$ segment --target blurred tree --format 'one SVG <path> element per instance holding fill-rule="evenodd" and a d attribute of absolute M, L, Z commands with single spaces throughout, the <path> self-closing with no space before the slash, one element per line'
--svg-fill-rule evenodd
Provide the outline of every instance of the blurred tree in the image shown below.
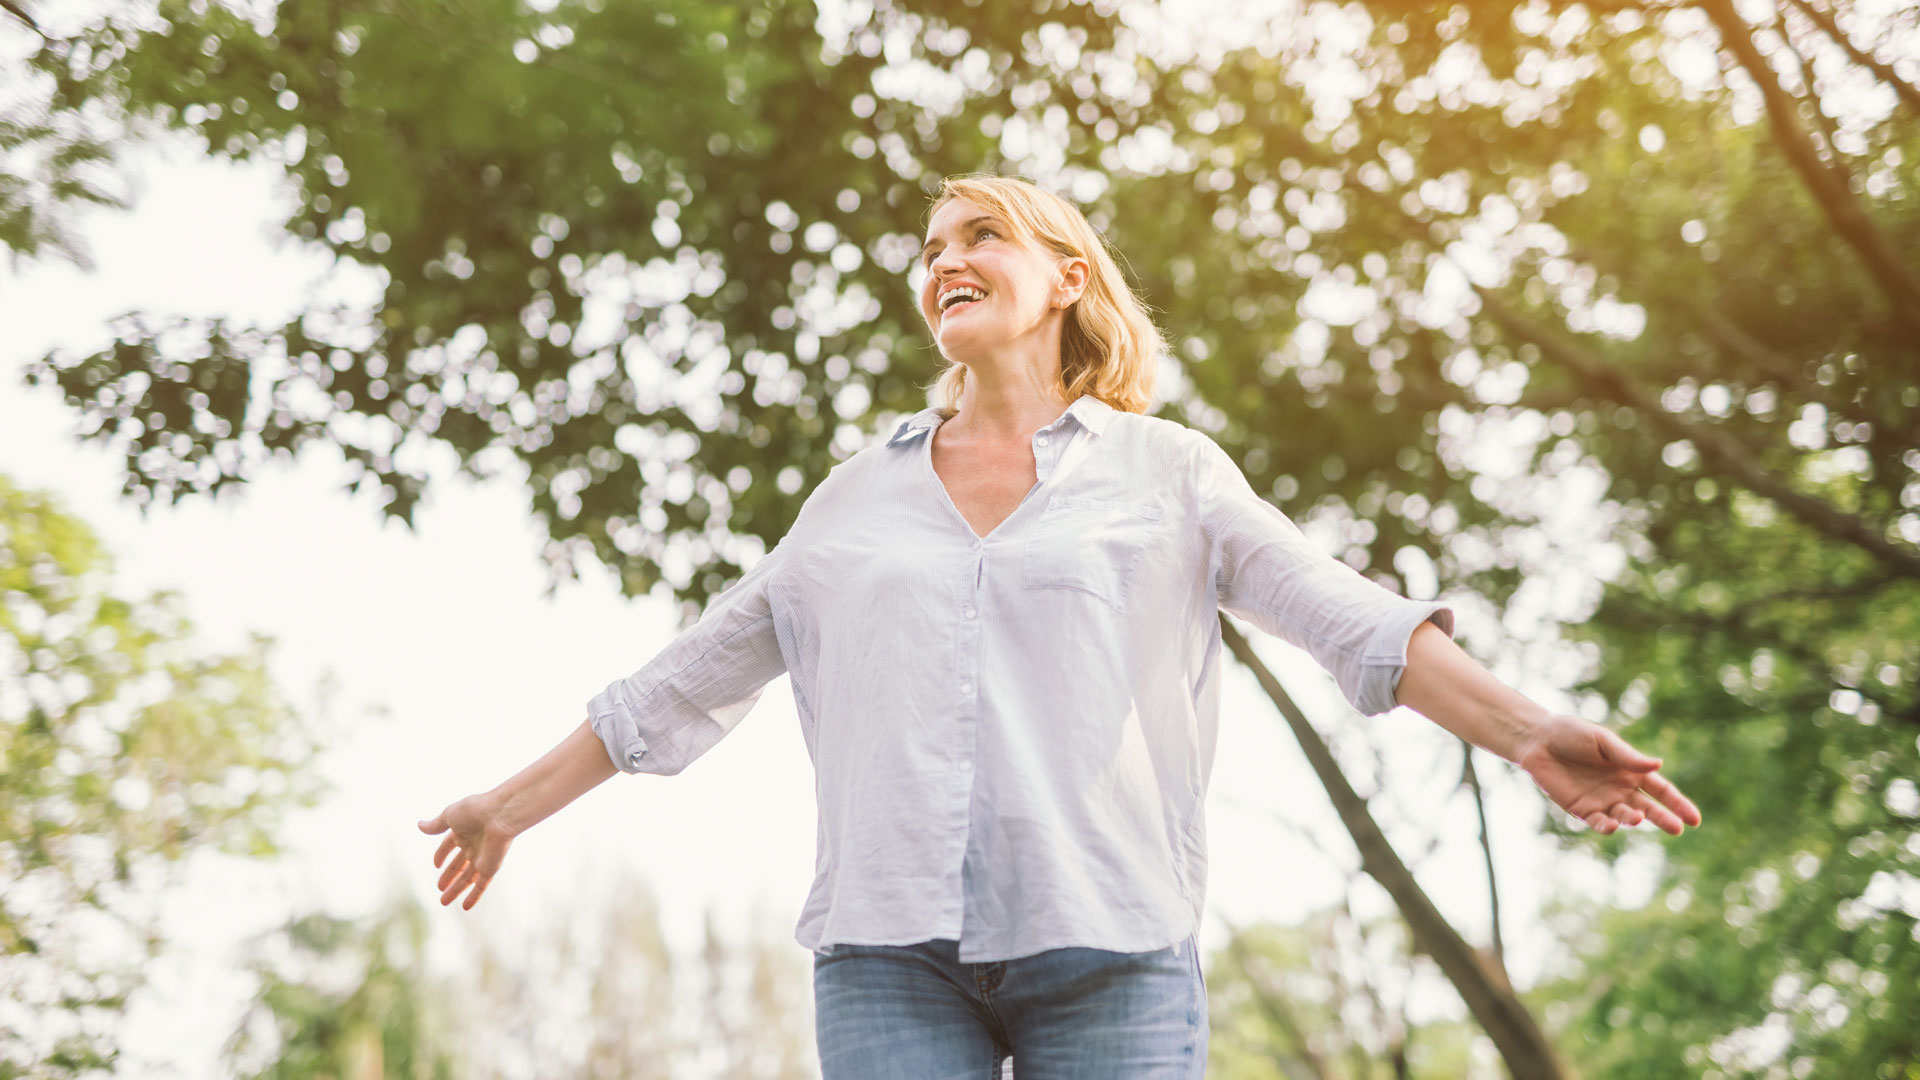
<path fill-rule="evenodd" d="M 724 1050 L 724 1063 L 709 1074 L 721 1080 L 802 1080 L 819 1075 L 812 1019 L 811 955 L 798 955 L 785 935 L 770 941 L 754 939 L 737 949 L 728 946 L 709 910 L 705 928 L 706 943 L 703 953 L 706 987 L 704 1002 L 706 1029 L 721 1035 L 713 1041 Z"/>
<path fill-rule="evenodd" d="M 622 1080 L 660 1075 L 663 1065 L 686 1052 L 686 1041 L 676 1017 L 676 976 L 673 957 L 666 947 L 656 897 L 644 882 L 630 878 L 613 891 L 618 900 L 609 905 L 601 925 L 605 943 L 584 954 L 589 968 L 591 1032 L 581 1075 L 587 1080 Z"/>
<path fill-rule="evenodd" d="M 492 930 L 476 930 L 470 968 L 451 978 L 433 973 L 423 961 L 429 938 L 428 913 L 409 898 L 361 920 L 319 915 L 298 918 L 254 943 L 251 969 L 261 981 L 253 1006 L 227 1047 L 238 1074 L 257 1080 L 460 1077 L 470 1080 L 657 1080 L 697 1076 L 765 1080 L 798 1080 L 819 1074 L 812 1047 L 806 964 L 796 964 L 790 941 L 725 944 L 711 929 L 703 953 L 707 991 L 701 1004 L 675 991 L 687 983 L 664 944 L 656 900 L 644 882 L 628 876 L 612 891 L 613 901 L 552 922 L 548 930 L 516 939 Z M 737 985 L 735 972 L 750 971 L 749 985 Z"/>
<path fill-rule="evenodd" d="M 450 445 L 470 470 L 523 469 L 557 569 L 591 549 L 638 592 L 664 577 L 690 605 L 726 583 L 746 534 L 771 544 L 826 466 L 904 409 L 933 370 L 904 282 L 924 189 L 942 172 L 1019 169 L 1076 196 L 1121 248 L 1179 348 L 1165 414 L 1213 433 L 1252 479 L 1350 563 L 1407 592 L 1485 602 L 1469 645 L 1511 680 L 1538 666 L 1543 625 L 1568 624 L 1574 672 L 1561 680 L 1588 718 L 1621 720 L 1705 806 L 1716 838 L 1667 844 L 1659 903 L 1595 947 L 1592 971 L 1619 966 L 1618 996 L 1592 1003 L 1570 1052 L 1636 1077 L 1713 1066 L 1737 1075 L 1805 1060 L 1870 1075 L 1916 1059 L 1900 1006 L 1916 961 L 1915 731 L 1920 721 L 1920 439 L 1915 277 L 1916 21 L 1911 7 L 1791 0 L 1768 9 L 1701 3 L 1316 3 L 1234 7 L 1190 49 L 1155 7 L 885 3 L 829 15 L 803 4 L 447 6 L 396 1 L 376 10 L 284 3 L 269 30 L 207 4 L 166 4 L 164 25 L 102 24 L 51 33 L 30 63 L 53 113 L 88 106 L 202 133 L 216 155 L 273 154 L 299 186 L 292 232 L 376 273 L 384 292 L 375 312 L 311 312 L 282 329 L 190 327 L 180 346 L 152 319 L 129 317 L 114 348 L 38 367 L 128 459 L 129 489 L 145 500 L 217 488 L 316 438 L 337 444 L 407 515 L 425 483 L 424 443 Z M 1741 975 L 1702 990 L 1687 941 L 1714 926 Z M 1496 625 L 1500 610 L 1544 611 L 1517 633 Z M 1696 1010 L 1657 995 L 1677 986 L 1700 994 Z"/>
<path fill-rule="evenodd" d="M 108 560 L 93 533 L 45 495 L 20 490 L 0 476 L 0 809 L 0 1001 L 0 1077 L 52 1078 L 95 1074 L 118 1060 L 117 1020 L 143 979 L 143 964 L 166 944 L 153 919 L 153 902 L 173 868 L 193 853 L 211 849 L 246 856 L 271 855 L 283 811 L 313 801 L 317 781 L 305 770 L 315 750 L 313 730 L 286 704 L 268 679 L 265 638 L 234 655 L 199 646 L 175 596 L 161 593 L 139 602 L 112 593 Z"/>
<path fill-rule="evenodd" d="M 1429 983 L 1427 1000 L 1446 1000 L 1431 993 L 1440 974 L 1418 961 L 1405 924 L 1396 919 L 1360 921 L 1347 904 L 1318 913 L 1296 926 L 1232 926 L 1228 944 L 1211 957 L 1207 971 L 1212 1022 L 1208 1076 L 1223 1080 L 1413 1080 L 1424 1078 L 1459 1080 L 1499 1074 L 1495 1060 L 1471 1053 L 1476 1029 L 1459 1019 L 1413 1019 L 1411 999 L 1422 982 Z"/>
<path fill-rule="evenodd" d="M 1731 5 L 1391 4 L 1309 9 L 1199 72 L 1162 80 L 1186 172 L 1117 181 L 1109 203 L 1122 250 L 1180 253 L 1138 265 L 1184 341 L 1185 415 L 1232 446 L 1248 474 L 1386 584 L 1522 607 L 1522 584 L 1579 642 L 1572 692 L 1590 718 L 1617 718 L 1706 809 L 1712 833 L 1659 847 L 1658 903 L 1578 935 L 1589 966 L 1560 989 L 1584 1007 L 1565 1052 L 1591 1075 L 1904 1075 L 1920 1056 L 1910 1017 L 1920 958 L 1919 795 L 1920 679 L 1920 369 L 1910 253 L 1920 248 L 1914 198 L 1916 11 L 1795 0 L 1772 11 L 1736 12 Z M 1538 622 L 1477 647 L 1515 672 Z M 1353 79 L 1331 92 L 1314 75 L 1338 61 Z M 1607 856 L 1651 853 L 1632 840 L 1593 848 Z M 1553 527 L 1579 507 L 1587 534 Z M 1206 222 L 1213 242 L 1179 246 Z"/>
<path fill-rule="evenodd" d="M 447 1080 L 458 1074 L 450 1017 L 444 1014 L 447 995 L 427 971 L 424 953 L 428 935 L 427 912 L 409 898 L 395 900 L 369 918 L 352 919 L 320 914 L 298 917 L 252 942 L 247 969 L 260 983 L 255 999 L 225 1049 L 229 1065 L 245 1080 Z"/>
<path fill-rule="evenodd" d="M 82 207 L 97 206 L 126 209 L 131 203 L 103 184 L 116 145 L 111 131 L 102 131 L 97 119 L 75 111 L 53 110 L 31 101 L 20 107 L 0 114 L 0 244 L 15 271 L 29 258 L 58 255 L 92 270 L 92 259 L 68 221 Z M 8 48 L 18 41 L 28 51 L 51 40 L 21 0 L 0 0 L 0 48 Z"/>
<path fill-rule="evenodd" d="M 925 184 L 988 151 L 991 139 L 940 134 L 936 118 L 878 91 L 884 56 L 930 56 L 1004 101 L 1034 67 L 1019 6 L 954 7 L 967 29 L 891 7 L 844 27 L 800 0 L 566 2 L 536 10 L 512 0 L 397 0 L 374 7 L 291 0 L 263 23 L 206 0 L 166 0 L 156 18 L 126 9 L 63 29 L 29 57 L 30 82 L 53 114 L 101 113 L 134 133 L 177 128 L 204 139 L 213 155 L 278 163 L 299 197 L 288 231 L 378 280 L 374 311 L 315 309 L 276 329 L 189 325 L 129 313 L 114 347 L 92 358 L 49 358 L 34 377 L 57 382 L 88 416 L 87 431 L 126 450 L 129 492 L 141 502 L 221 489 L 316 440 L 334 444 L 407 520 L 427 483 L 425 446 L 449 447 L 469 472 L 523 476 L 555 570 L 592 551 L 638 594 L 665 576 L 690 604 L 718 591 L 744 558 L 743 535 L 770 547 L 792 522 L 800 493 L 862 442 L 875 417 L 919 409 L 933 368 L 913 295 L 900 281 L 918 246 Z M 1091 49 L 1116 28 L 1088 7 L 1055 13 Z"/>

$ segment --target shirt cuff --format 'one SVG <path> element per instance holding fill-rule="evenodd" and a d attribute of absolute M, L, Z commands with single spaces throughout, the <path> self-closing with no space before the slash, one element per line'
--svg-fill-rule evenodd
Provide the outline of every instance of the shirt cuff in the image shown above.
<path fill-rule="evenodd" d="M 641 772 L 643 757 L 648 748 L 621 697 L 621 684 L 616 682 L 591 700 L 588 707 L 590 726 L 602 741 L 613 764 L 622 772 L 630 774 Z"/>
<path fill-rule="evenodd" d="M 1407 649 L 1412 633 L 1422 623 L 1431 621 L 1453 638 L 1455 625 L 1453 609 L 1441 601 L 1407 601 L 1379 625 L 1368 645 L 1364 662 L 1367 670 L 1363 676 L 1359 698 L 1353 703 L 1363 715 L 1372 716 L 1389 711 L 1397 705 L 1396 697 L 1397 687 L 1407 663 Z"/>

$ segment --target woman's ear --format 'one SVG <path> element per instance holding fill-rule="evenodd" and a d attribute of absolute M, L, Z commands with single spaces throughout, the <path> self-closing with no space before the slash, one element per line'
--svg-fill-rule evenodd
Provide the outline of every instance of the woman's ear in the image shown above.
<path fill-rule="evenodd" d="M 1058 264 L 1054 306 L 1061 308 L 1069 307 L 1081 297 L 1087 285 L 1089 267 L 1086 259 L 1078 256 L 1062 257 Z"/>

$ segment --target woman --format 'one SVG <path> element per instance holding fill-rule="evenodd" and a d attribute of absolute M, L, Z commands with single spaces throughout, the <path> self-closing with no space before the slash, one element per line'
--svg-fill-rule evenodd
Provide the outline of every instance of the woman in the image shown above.
<path fill-rule="evenodd" d="M 1205 435 L 1145 414 L 1161 338 L 1097 235 L 1072 205 L 1019 179 L 949 178 L 933 203 L 919 307 L 948 365 L 927 408 L 833 470 L 807 500 L 789 534 L 649 664 L 592 699 L 587 721 L 555 749 L 494 791 L 455 802 L 422 830 L 449 834 L 436 853 L 443 902 L 477 903 L 517 834 L 619 771 L 675 774 L 728 733 L 777 674 L 789 670 L 819 799 L 817 874 L 795 935 L 815 956 L 817 1039 L 826 1080 L 991 1075 L 1012 1054 L 1022 1077 L 1194 1077 L 1203 1073 L 1209 1028 L 1195 941 L 1206 879 L 1204 805 L 1219 711 L 1221 608 L 1308 650 L 1365 715 L 1406 704 L 1469 741 L 1522 765 L 1556 803 L 1603 833 L 1647 820 L 1676 835 L 1700 814 L 1644 757 L 1602 727 L 1547 711 L 1498 681 L 1452 643 L 1452 609 L 1395 595 L 1311 546 L 1287 517 L 1255 494 L 1226 454 Z"/>

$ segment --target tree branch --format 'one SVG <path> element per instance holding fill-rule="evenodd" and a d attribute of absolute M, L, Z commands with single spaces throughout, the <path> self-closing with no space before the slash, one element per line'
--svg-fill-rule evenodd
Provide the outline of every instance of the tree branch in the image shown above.
<path fill-rule="evenodd" d="M 1820 98 L 1814 87 L 1811 65 L 1793 40 L 1788 27 L 1784 8 L 1775 6 L 1772 22 L 1772 27 L 1793 59 L 1796 72 L 1806 92 L 1802 99 L 1811 107 L 1815 122 L 1819 127 L 1822 139 L 1830 156 L 1829 166 L 1844 176 L 1850 177 L 1851 173 L 1841 156 L 1837 141 L 1837 124 L 1820 106 Z"/>
<path fill-rule="evenodd" d="M 1791 638 L 1752 625 L 1747 616 L 1762 604 L 1800 597 L 1815 598 L 1838 597 L 1865 591 L 1893 580 L 1889 577 L 1871 577 L 1852 584 L 1786 590 L 1751 601 L 1723 614 L 1655 606 L 1628 594 L 1611 600 L 1609 618 L 1627 626 L 1651 631 L 1678 624 L 1700 631 L 1740 632 L 1758 640 L 1759 644 L 1825 673 L 1825 679 L 1833 688 L 1853 691 L 1891 718 L 1905 725 L 1920 725 L 1920 699 L 1916 699 L 1903 713 L 1890 696 L 1842 681 L 1833 670 L 1834 664 L 1816 649 Z"/>
<path fill-rule="evenodd" d="M 1433 958 L 1497 1048 L 1513 1075 L 1524 1080 L 1563 1080 L 1573 1075 L 1561 1062 L 1532 1014 L 1483 958 L 1442 916 L 1382 833 L 1363 800 L 1346 780 L 1326 743 L 1245 638 L 1223 615 L 1219 620 L 1224 644 L 1252 671 L 1263 690 L 1281 711 L 1360 853 L 1363 869 L 1387 890 L 1405 918 L 1419 947 Z"/>
<path fill-rule="evenodd" d="M 1902 78 L 1887 64 L 1880 61 L 1870 53 L 1856 45 L 1847 34 L 1842 31 L 1832 13 L 1819 11 L 1806 0 L 1789 0 L 1792 4 L 1840 46 L 1854 62 L 1873 72 L 1876 77 L 1889 84 L 1910 110 L 1920 114 L 1920 89 Z"/>
<path fill-rule="evenodd" d="M 1463 739 L 1464 759 L 1462 782 L 1471 792 L 1479 819 L 1480 839 L 1486 870 L 1489 893 L 1493 961 L 1504 970 L 1504 946 L 1501 928 L 1500 904 L 1484 795 L 1473 760 L 1474 747 Z"/>
<path fill-rule="evenodd" d="M 1692 296 L 1682 300 L 1699 321 L 1711 339 L 1723 348 L 1749 364 L 1762 374 L 1778 380 L 1809 400 L 1859 421 L 1873 423 L 1876 428 L 1885 426 L 1874 421 L 1856 401 L 1836 398 L 1798 370 L 1792 360 L 1752 336 L 1732 320 Z"/>
<path fill-rule="evenodd" d="M 1856 251 L 1889 303 L 1895 317 L 1920 341 L 1920 278 L 1856 202 L 1842 173 L 1822 162 L 1817 149 L 1795 116 L 1794 99 L 1784 91 L 1752 39 L 1751 28 L 1735 11 L 1732 0 L 1701 0 L 1700 7 L 1721 31 L 1722 40 L 1762 93 L 1777 144 L 1842 238 Z"/>
<path fill-rule="evenodd" d="M 1475 288 L 1486 312 L 1509 331 L 1534 343 L 1543 353 L 1574 372 L 1596 394 L 1636 409 L 1676 437 L 1688 439 L 1723 475 L 1772 500 L 1814 530 L 1867 551 L 1902 576 L 1920 578 L 1920 554 L 1896 544 L 1866 521 L 1845 513 L 1820 500 L 1791 490 L 1784 482 L 1755 463 L 1750 452 L 1728 434 L 1668 412 L 1658 401 L 1631 381 L 1627 374 L 1581 345 L 1530 320 L 1491 291 Z"/>
<path fill-rule="evenodd" d="M 0 7 L 17 18 L 36 33 L 40 35 L 43 40 L 50 44 L 54 41 L 38 24 L 28 11 L 23 8 L 14 0 L 0 0 Z"/>
<path fill-rule="evenodd" d="M 1721 313 L 1695 293 L 1667 294 L 1680 303 L 1698 322 L 1710 340 L 1722 350 L 1810 402 L 1817 403 L 1834 414 L 1868 424 L 1872 433 L 1868 443 L 1875 449 L 1878 462 L 1897 462 L 1902 453 L 1920 439 L 1920 431 L 1897 415 L 1876 416 L 1869 413 L 1860 400 L 1843 390 L 1833 391 L 1806 376 L 1799 363 L 1753 336 L 1733 319 Z M 1574 255 L 1645 294 L 1661 288 L 1651 283 L 1631 264 L 1616 264 L 1590 251 L 1577 251 Z"/>

